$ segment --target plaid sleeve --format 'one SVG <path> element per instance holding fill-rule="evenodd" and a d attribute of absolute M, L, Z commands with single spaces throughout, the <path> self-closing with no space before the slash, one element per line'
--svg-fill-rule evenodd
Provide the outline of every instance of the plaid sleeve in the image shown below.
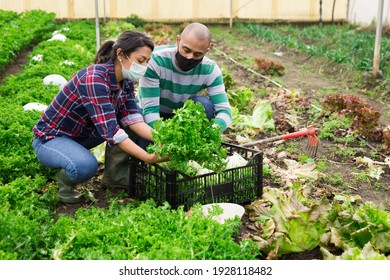
<path fill-rule="evenodd" d="M 118 132 L 120 128 L 117 122 L 115 109 L 109 98 L 110 92 L 109 80 L 105 72 L 100 72 L 99 69 L 93 68 L 89 70 L 84 77 L 80 80 L 78 85 L 80 97 L 93 123 L 101 137 L 107 141 L 109 145 L 115 144 L 114 135 Z"/>
<path fill-rule="evenodd" d="M 139 108 L 136 102 L 134 95 L 134 88 L 133 83 L 127 82 L 126 83 L 126 87 L 125 85 L 124 91 L 121 95 L 118 102 L 120 103 L 118 105 L 120 114 L 119 115 L 121 124 L 123 127 L 127 127 L 136 123 L 143 122 L 144 120 Z"/>

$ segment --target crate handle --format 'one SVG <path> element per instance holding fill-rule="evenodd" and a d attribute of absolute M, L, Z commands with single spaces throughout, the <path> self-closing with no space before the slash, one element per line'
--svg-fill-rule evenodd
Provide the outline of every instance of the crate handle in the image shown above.
<path fill-rule="evenodd" d="M 257 153 L 253 155 L 253 157 L 249 160 L 248 161 L 246 165 L 247 166 L 253 164 L 254 164 L 254 160 L 256 159 L 258 155 L 262 154 L 262 152 L 257 152 Z"/>

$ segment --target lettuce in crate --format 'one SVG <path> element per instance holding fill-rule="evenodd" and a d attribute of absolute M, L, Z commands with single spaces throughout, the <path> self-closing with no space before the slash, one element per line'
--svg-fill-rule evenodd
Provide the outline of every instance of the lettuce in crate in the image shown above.
<path fill-rule="evenodd" d="M 203 167 L 218 172 L 222 172 L 225 168 L 226 164 L 224 160 L 227 155 L 227 150 L 221 145 L 223 141 L 221 127 L 216 123 L 214 119 L 208 120 L 202 105 L 191 100 L 187 100 L 182 107 L 175 110 L 172 118 L 164 120 L 162 119 L 157 120 L 155 124 L 155 131 L 152 132 L 154 143 L 148 146 L 147 150 L 151 153 L 156 153 L 162 157 L 169 157 L 174 169 L 187 174 L 188 168 L 188 163 L 190 160 L 195 161 Z"/>

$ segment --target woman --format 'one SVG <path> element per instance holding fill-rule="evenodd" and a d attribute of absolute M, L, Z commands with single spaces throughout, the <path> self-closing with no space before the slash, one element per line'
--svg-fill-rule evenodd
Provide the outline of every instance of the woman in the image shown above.
<path fill-rule="evenodd" d="M 65 203 L 79 203 L 80 195 L 76 189 L 76 184 L 86 181 L 95 175 L 98 169 L 98 163 L 95 156 L 88 150 L 106 141 L 109 146 L 117 145 L 123 151 L 148 163 L 155 163 L 161 161 L 156 154 L 149 154 L 130 139 L 122 127 L 127 127 L 141 137 L 152 140 L 151 129 L 143 120 L 142 116 L 139 112 L 134 97 L 134 82 L 144 75 L 154 46 L 150 38 L 143 33 L 134 31 L 125 31 L 118 38 L 116 42 L 108 41 L 102 45 L 97 54 L 93 65 L 87 67 L 79 71 L 61 90 L 54 98 L 33 129 L 34 136 L 33 145 L 38 160 L 43 164 L 51 168 L 59 168 L 57 175 L 59 187 L 58 195 L 61 201 Z"/>

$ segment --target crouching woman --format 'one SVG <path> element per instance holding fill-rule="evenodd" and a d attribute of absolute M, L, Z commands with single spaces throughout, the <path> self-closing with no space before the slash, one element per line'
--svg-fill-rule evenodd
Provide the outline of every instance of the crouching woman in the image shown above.
<path fill-rule="evenodd" d="M 160 158 L 155 154 L 149 154 L 130 139 L 128 135 L 123 128 L 128 128 L 137 135 L 152 141 L 151 129 L 144 121 L 138 110 L 134 96 L 134 82 L 144 75 L 154 44 L 145 33 L 133 31 L 125 31 L 118 38 L 116 42 L 108 41 L 102 45 L 97 54 L 93 64 L 79 71 L 56 95 L 33 128 L 34 139 L 33 145 L 38 161 L 50 168 L 58 169 L 57 176 L 59 188 L 58 194 L 61 201 L 65 203 L 80 203 L 80 195 L 76 189 L 76 185 L 93 177 L 98 172 L 98 162 L 90 149 L 106 141 L 109 146 L 117 146 L 126 153 L 148 163 L 154 163 L 165 160 Z"/>

